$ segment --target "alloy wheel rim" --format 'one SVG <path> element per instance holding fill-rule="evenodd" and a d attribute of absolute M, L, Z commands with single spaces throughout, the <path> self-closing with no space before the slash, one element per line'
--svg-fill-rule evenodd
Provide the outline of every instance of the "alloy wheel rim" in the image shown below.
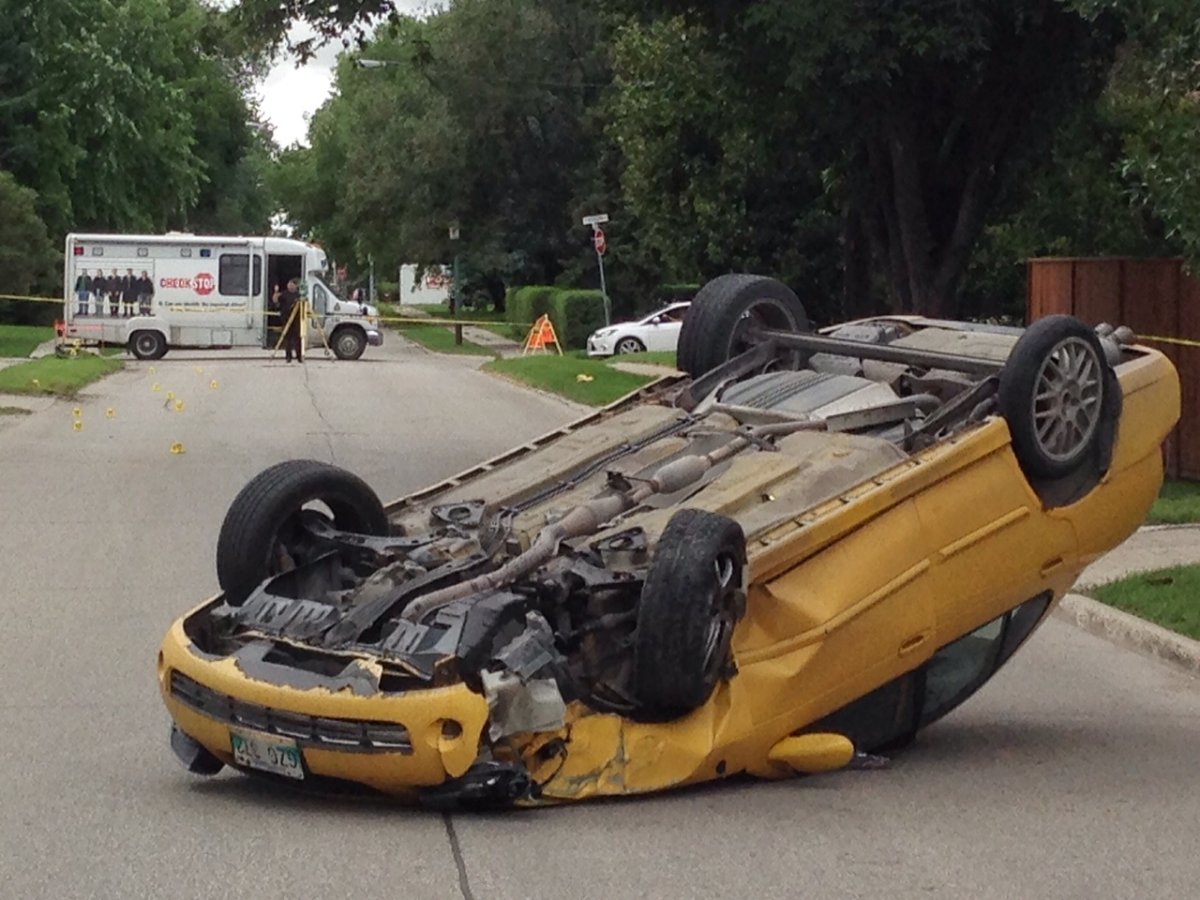
<path fill-rule="evenodd" d="M 1031 405 L 1035 438 L 1040 449 L 1049 459 L 1059 462 L 1070 462 L 1087 446 L 1100 424 L 1103 391 L 1102 368 L 1094 348 L 1082 338 L 1072 337 L 1057 344 L 1042 362 L 1036 377 Z"/>

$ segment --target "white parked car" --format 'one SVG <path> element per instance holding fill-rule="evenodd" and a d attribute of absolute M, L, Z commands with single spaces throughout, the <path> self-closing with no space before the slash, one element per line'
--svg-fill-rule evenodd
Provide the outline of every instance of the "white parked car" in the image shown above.
<path fill-rule="evenodd" d="M 672 304 L 637 321 L 617 324 L 597 330 L 588 338 L 587 351 L 589 356 L 596 357 L 650 351 L 675 351 L 684 317 L 690 306 L 690 301 Z"/>

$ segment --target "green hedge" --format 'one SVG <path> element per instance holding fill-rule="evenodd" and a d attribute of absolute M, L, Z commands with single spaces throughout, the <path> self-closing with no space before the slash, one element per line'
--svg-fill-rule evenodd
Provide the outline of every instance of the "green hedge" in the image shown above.
<path fill-rule="evenodd" d="M 508 321 L 528 326 L 544 314 L 548 314 L 564 349 L 579 349 L 585 347 L 588 336 L 594 331 L 604 325 L 603 294 L 597 290 L 566 289 L 549 286 L 526 286 L 509 291 L 506 303 L 506 316 Z"/>

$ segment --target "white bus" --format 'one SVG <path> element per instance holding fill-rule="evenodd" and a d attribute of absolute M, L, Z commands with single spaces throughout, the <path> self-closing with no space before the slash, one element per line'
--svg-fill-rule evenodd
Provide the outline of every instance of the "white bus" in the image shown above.
<path fill-rule="evenodd" d="M 206 236 L 169 232 L 164 235 L 70 234 L 66 238 L 64 276 L 64 336 L 86 342 L 124 345 L 139 359 L 159 359 L 171 348 L 275 347 L 282 324 L 270 309 L 269 299 L 275 289 L 296 278 L 312 308 L 306 342 L 310 348 L 327 344 L 339 359 L 359 359 L 367 346 L 383 344 L 376 308 L 342 299 L 328 286 L 326 253 L 316 245 L 289 238 Z"/>

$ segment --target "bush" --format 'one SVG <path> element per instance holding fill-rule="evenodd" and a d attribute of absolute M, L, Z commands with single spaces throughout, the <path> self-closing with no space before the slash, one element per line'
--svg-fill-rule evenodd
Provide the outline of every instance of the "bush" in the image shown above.
<path fill-rule="evenodd" d="M 564 348 L 577 349 L 586 347 L 586 341 L 591 333 L 605 325 L 604 302 L 602 291 L 597 290 L 563 289 L 555 292 L 552 296 L 552 306 L 550 314 L 556 333 Z"/>
<path fill-rule="evenodd" d="M 532 285 L 509 290 L 506 302 L 506 320 L 526 328 L 542 315 L 551 311 L 551 297 L 557 289 L 549 286 Z"/>
<path fill-rule="evenodd" d="M 601 291 L 538 286 L 528 286 L 511 290 L 508 295 L 506 318 L 510 322 L 527 326 L 544 314 L 548 314 L 564 349 L 580 349 L 586 346 L 586 340 L 591 333 L 605 324 L 603 298 Z"/>

